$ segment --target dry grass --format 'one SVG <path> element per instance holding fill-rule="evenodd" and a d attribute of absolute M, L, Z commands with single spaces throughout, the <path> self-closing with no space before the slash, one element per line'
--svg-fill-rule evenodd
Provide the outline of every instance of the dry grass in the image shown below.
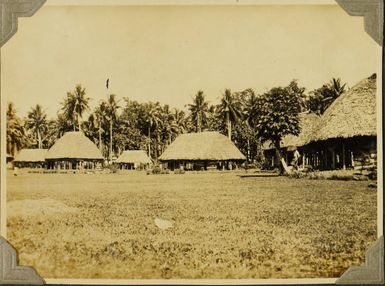
<path fill-rule="evenodd" d="M 45 204 L 60 204 L 60 211 L 43 215 L 38 211 L 10 217 L 8 221 L 8 239 L 18 250 L 21 264 L 34 266 L 44 278 L 273 278 L 290 278 L 339 277 L 349 266 L 363 263 L 365 251 L 376 239 L 376 190 L 368 187 L 368 182 L 357 181 L 297 180 L 281 177 L 239 178 L 235 172 L 209 173 L 188 173 L 181 175 L 146 176 L 144 172 L 133 171 L 120 174 L 89 175 L 83 174 L 26 174 L 15 177 L 8 175 L 8 200 L 11 204 L 21 204 L 16 200 L 45 200 Z M 161 230 L 154 224 L 156 218 L 172 222 L 172 228 Z M 32 204 L 25 201 L 25 208 L 40 207 L 38 203 Z M 69 211 L 64 213 L 65 204 Z"/>

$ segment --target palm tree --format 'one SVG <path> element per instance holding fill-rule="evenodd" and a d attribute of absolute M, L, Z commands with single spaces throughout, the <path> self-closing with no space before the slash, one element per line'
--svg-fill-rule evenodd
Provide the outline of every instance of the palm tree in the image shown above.
<path fill-rule="evenodd" d="M 161 112 L 161 108 L 158 102 L 154 104 L 154 103 L 151 102 L 145 105 L 146 115 L 146 119 L 148 131 L 148 155 L 151 159 L 151 131 L 154 127 L 155 129 L 160 125 L 161 121 L 161 115 L 160 117 Z"/>
<path fill-rule="evenodd" d="M 239 121 L 242 117 L 242 110 L 240 101 L 232 94 L 230 89 L 226 89 L 221 100 L 221 103 L 219 107 L 220 113 L 225 116 L 226 125 L 227 127 L 228 137 L 231 141 L 232 125 L 234 123 Z"/>
<path fill-rule="evenodd" d="M 86 93 L 85 88 L 78 84 L 73 92 L 67 92 L 67 96 L 62 104 L 62 109 L 64 113 L 63 114 L 67 121 L 71 121 L 73 125 L 73 130 L 75 131 L 76 122 L 77 122 L 79 132 L 81 129 L 81 124 L 80 120 L 84 112 L 89 109 L 89 102 L 90 98 L 86 97 Z"/>
<path fill-rule="evenodd" d="M 116 95 L 114 94 L 110 94 L 107 101 L 105 103 L 105 118 L 109 123 L 109 136 L 110 134 L 109 154 L 110 162 L 112 162 L 113 144 L 113 125 L 117 120 L 117 116 L 118 118 L 117 112 L 120 107 L 119 105 L 118 107 L 118 102 L 116 99 Z"/>
<path fill-rule="evenodd" d="M 259 109 L 259 99 L 256 95 L 255 92 L 251 89 L 249 89 L 244 91 L 244 112 L 247 121 L 250 126 L 254 126 L 258 117 Z"/>
<path fill-rule="evenodd" d="M 341 80 L 340 78 L 336 79 L 337 78 L 332 78 L 332 79 L 328 85 L 329 90 L 327 91 L 330 91 L 326 93 L 323 99 L 324 106 L 324 110 L 325 110 L 330 106 L 332 102 L 340 96 L 345 91 L 346 83 L 345 84 L 341 84 Z"/>
<path fill-rule="evenodd" d="M 192 104 L 188 104 L 189 110 L 191 113 L 191 117 L 192 121 L 196 123 L 196 132 L 201 132 L 202 130 L 202 126 L 207 123 L 208 106 L 208 102 L 205 100 L 205 96 L 202 90 L 199 90 L 193 99 L 193 103 Z"/>
<path fill-rule="evenodd" d="M 17 113 L 13 103 L 8 103 L 8 105 L 6 115 L 7 119 L 6 123 L 7 133 L 7 153 L 8 153 L 14 156 L 17 150 L 21 149 L 23 145 L 25 132 L 24 131 L 23 125 L 20 119 L 17 115 Z"/>
<path fill-rule="evenodd" d="M 31 130 L 33 134 L 37 136 L 38 145 L 38 149 L 42 149 L 42 134 L 47 131 L 48 125 L 47 121 L 47 117 L 42 108 L 38 103 L 35 108 L 31 108 L 33 109 L 28 113 L 27 117 L 26 126 L 29 130 Z"/>

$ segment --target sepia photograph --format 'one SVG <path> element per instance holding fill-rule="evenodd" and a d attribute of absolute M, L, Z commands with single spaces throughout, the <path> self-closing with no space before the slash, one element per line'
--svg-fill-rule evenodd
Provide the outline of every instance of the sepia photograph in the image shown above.
<path fill-rule="evenodd" d="M 366 30 L 363 17 L 350 15 L 334 0 L 316 4 L 293 4 L 288 1 L 273 4 L 191 5 L 119 4 L 73 1 L 48 0 L 32 17 L 19 17 L 17 32 L 1 48 L 1 67 L 2 149 L 2 210 L 3 236 L 17 252 L 18 264 L 32 267 L 44 279 L 50 282 L 60 279 L 260 279 L 337 279 L 351 267 L 365 264 L 365 254 L 382 234 L 382 173 L 382 47 Z"/>

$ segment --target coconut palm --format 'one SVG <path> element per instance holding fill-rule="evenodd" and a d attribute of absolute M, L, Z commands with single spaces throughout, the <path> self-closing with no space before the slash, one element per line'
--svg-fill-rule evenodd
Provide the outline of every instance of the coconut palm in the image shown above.
<path fill-rule="evenodd" d="M 325 96 L 323 100 L 323 101 L 325 105 L 325 110 L 330 106 L 332 102 L 340 96 L 345 91 L 346 83 L 345 84 L 341 84 L 341 80 L 340 78 L 336 79 L 337 78 L 332 78 L 332 79 L 328 85 L 329 89 L 329 91 Z"/>
<path fill-rule="evenodd" d="M 75 90 L 71 92 L 67 92 L 67 96 L 62 104 L 62 108 L 63 114 L 67 121 L 69 121 L 72 123 L 74 132 L 76 129 L 76 124 L 77 122 L 79 132 L 81 129 L 81 119 L 84 112 L 89 109 L 89 102 L 90 98 L 86 97 L 86 93 L 85 89 L 79 84 L 75 86 Z"/>
<path fill-rule="evenodd" d="M 109 123 L 109 136 L 110 134 L 109 143 L 109 154 L 110 162 L 112 162 L 113 148 L 113 126 L 116 122 L 118 117 L 117 112 L 120 107 L 117 100 L 116 99 L 116 95 L 114 94 L 110 94 L 106 102 L 105 103 L 105 108 L 103 105 L 103 110 L 101 114 L 104 114 L 104 107 L 105 109 L 105 118 Z"/>
<path fill-rule="evenodd" d="M 230 89 L 226 89 L 221 99 L 221 102 L 219 106 L 219 111 L 222 116 L 225 117 L 226 125 L 227 127 L 228 137 L 231 141 L 232 128 L 232 124 L 239 121 L 242 117 L 242 107 L 240 102 L 231 91 Z"/>
<path fill-rule="evenodd" d="M 257 119 L 258 119 L 259 107 L 259 99 L 251 88 L 248 90 L 244 91 L 244 95 L 243 100 L 244 98 L 244 105 L 243 103 L 244 108 L 244 112 L 245 118 L 250 126 L 254 126 Z"/>
<path fill-rule="evenodd" d="M 199 90 L 193 99 L 193 103 L 192 104 L 188 104 L 188 108 L 191 114 L 191 121 L 195 123 L 196 131 L 197 132 L 201 132 L 203 128 L 203 125 L 207 123 L 208 111 L 209 113 L 208 107 L 208 103 L 205 99 L 205 96 L 202 90 Z"/>
<path fill-rule="evenodd" d="M 146 120 L 148 131 L 148 154 L 151 159 L 151 130 L 156 128 L 160 125 L 161 121 L 161 115 L 160 117 L 161 112 L 161 108 L 158 102 L 154 104 L 155 103 L 150 102 L 150 103 L 145 104 L 145 112 Z"/>
<path fill-rule="evenodd" d="M 15 107 L 13 103 L 8 103 L 8 105 L 6 115 L 7 119 L 6 123 L 7 133 L 7 153 L 12 155 L 13 156 L 14 156 L 16 152 L 22 148 L 24 141 L 24 134 L 25 136 L 24 128 L 22 122 L 18 116 Z"/>
<path fill-rule="evenodd" d="M 46 132 L 48 127 L 47 117 L 42 108 L 38 103 L 34 108 L 32 108 L 30 112 L 28 112 L 26 124 L 27 129 L 31 131 L 33 135 L 37 137 L 38 146 L 38 150 L 42 148 L 42 134 Z"/>

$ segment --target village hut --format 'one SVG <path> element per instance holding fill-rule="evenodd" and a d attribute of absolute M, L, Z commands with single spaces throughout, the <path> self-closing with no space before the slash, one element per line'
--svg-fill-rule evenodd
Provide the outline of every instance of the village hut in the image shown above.
<path fill-rule="evenodd" d="M 283 138 L 280 143 L 281 151 L 286 162 L 289 166 L 294 157 L 295 150 L 299 150 L 300 154 L 304 154 L 307 145 L 313 140 L 314 134 L 317 130 L 318 125 L 321 117 L 314 113 L 304 112 L 299 115 L 300 134 L 298 136 L 294 135 L 288 135 Z M 262 150 L 263 149 L 265 158 L 271 168 L 277 166 L 279 162 L 277 160 L 274 146 L 272 146 L 272 142 L 268 141 L 263 144 Z M 297 162 L 301 165 L 305 165 L 306 157 L 302 156 L 300 162 Z"/>
<path fill-rule="evenodd" d="M 317 130 L 314 133 L 311 142 L 308 147 L 309 151 L 309 158 L 312 158 L 312 163 L 316 168 L 325 169 L 334 169 L 361 168 L 367 165 L 373 165 L 376 161 L 377 148 L 376 144 L 377 136 L 376 103 L 376 73 L 370 77 L 362 80 L 334 101 L 321 117 Z"/>
<path fill-rule="evenodd" d="M 147 169 L 152 163 L 151 159 L 147 156 L 146 152 L 141 150 L 126 150 L 128 151 L 123 151 L 123 153 L 119 156 L 115 162 L 120 168 L 121 169 Z"/>
<path fill-rule="evenodd" d="M 45 158 L 48 150 L 46 149 L 21 149 L 20 151 L 15 157 L 14 162 L 13 160 L 14 167 L 21 168 L 44 168 L 45 166 Z"/>
<path fill-rule="evenodd" d="M 90 140 L 81 132 L 67 132 L 48 150 L 46 157 L 47 167 L 50 169 L 92 169 L 101 167 L 104 159 L 100 151 L 94 143 Z"/>
<path fill-rule="evenodd" d="M 338 97 L 323 114 L 319 117 L 313 114 L 301 114 L 300 126 L 302 130 L 299 136 L 288 136 L 282 139 L 281 145 L 286 162 L 290 163 L 290 149 L 298 149 L 301 154 L 301 159 L 303 166 L 310 166 L 314 169 L 324 170 L 353 168 L 357 169 L 375 165 L 377 157 L 376 143 L 377 133 L 376 108 L 376 74 L 361 81 Z M 278 163 L 274 159 L 274 153 L 269 142 L 264 144 L 264 153 L 272 167 Z"/>
<path fill-rule="evenodd" d="M 196 169 L 194 170 L 206 169 L 210 166 L 215 166 L 219 169 L 232 169 L 234 165 L 238 164 L 246 160 L 246 158 L 238 149 L 229 138 L 217 132 L 201 132 L 199 133 L 180 134 L 175 140 L 165 151 L 160 157 L 159 160 L 163 163 L 164 167 L 172 169 L 179 168 L 189 170 Z"/>

